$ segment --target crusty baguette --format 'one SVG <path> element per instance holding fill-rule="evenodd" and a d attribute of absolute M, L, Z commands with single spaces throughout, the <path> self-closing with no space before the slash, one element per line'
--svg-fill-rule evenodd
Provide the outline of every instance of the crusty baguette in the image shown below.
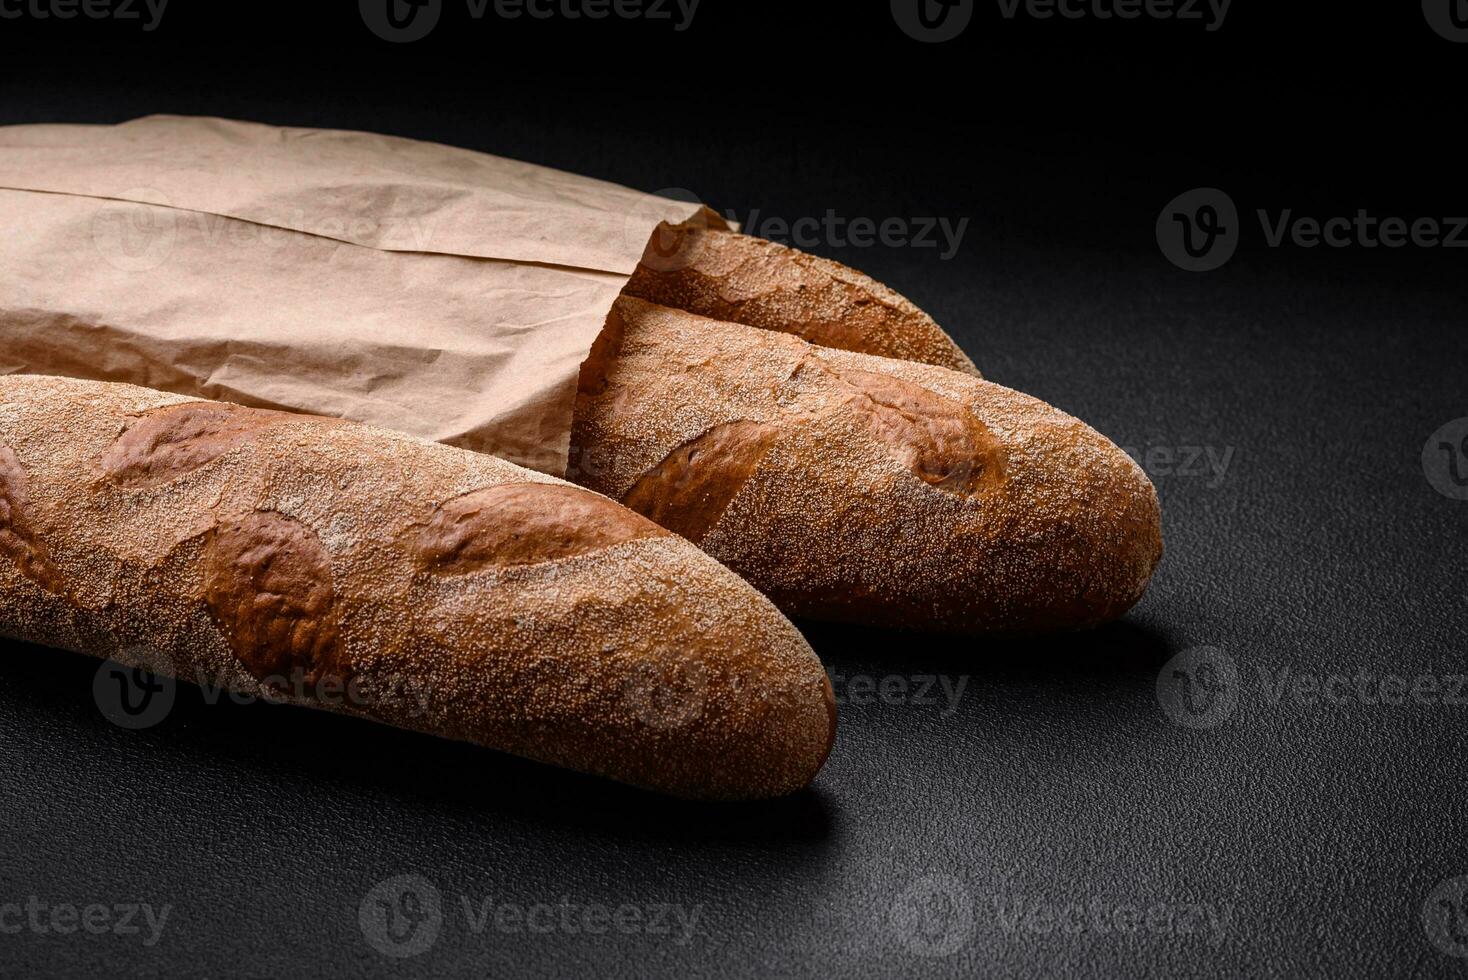
<path fill-rule="evenodd" d="M 898 293 L 853 268 L 769 241 L 725 230 L 664 223 L 656 230 L 623 294 L 712 318 L 792 334 L 816 345 L 935 365 L 977 376 L 979 372 L 971 360 L 932 318 Z"/>
<path fill-rule="evenodd" d="M 503 461 L 349 423 L 192 400 L 131 386 L 32 376 L 0 377 L 0 634 L 157 668 L 187 680 L 337 710 L 693 798 L 759 798 L 806 786 L 826 758 L 834 732 L 834 709 L 826 674 L 800 635 L 763 597 L 690 544 L 601 496 Z M 327 699 L 344 684 L 355 696 Z M 424 698 L 402 697 L 405 682 Z"/>
<path fill-rule="evenodd" d="M 794 615 L 965 633 L 1023 633 L 1089 627 L 1121 615 L 1139 599 L 1161 555 L 1160 515 L 1154 488 L 1133 460 L 1092 429 L 1032 397 L 942 368 L 815 347 L 796 338 L 698 317 L 624 296 L 582 372 L 573 440 L 573 479 L 616 499 L 698 543 Z"/>

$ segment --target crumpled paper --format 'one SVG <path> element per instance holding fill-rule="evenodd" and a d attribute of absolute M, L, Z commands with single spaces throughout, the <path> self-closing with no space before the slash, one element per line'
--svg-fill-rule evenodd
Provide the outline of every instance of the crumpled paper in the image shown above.
<path fill-rule="evenodd" d="M 0 128 L 0 373 L 47 373 L 129 383 L 256 406 L 348 418 L 503 457 L 555 476 L 566 471 L 577 373 L 660 221 L 728 227 L 708 208 L 522 162 L 435 144 L 364 133 L 279 127 L 217 119 L 154 116 L 114 126 L 49 125 Z"/>

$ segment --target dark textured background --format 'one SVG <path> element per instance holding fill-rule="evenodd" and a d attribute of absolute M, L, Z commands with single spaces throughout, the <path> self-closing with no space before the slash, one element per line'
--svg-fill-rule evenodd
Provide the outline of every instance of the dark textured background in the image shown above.
<path fill-rule="evenodd" d="M 1411 217 L 1468 214 L 1461 178 L 1462 87 L 1468 48 L 1432 34 L 1414 2 L 1366 15 L 1276 12 L 1278 5 L 1238 0 L 1220 31 L 1177 22 L 1005 20 L 984 4 L 959 40 L 927 46 L 901 34 L 883 3 L 792 13 L 793 3 L 705 0 L 688 32 L 643 22 L 469 22 L 457 5 L 428 40 L 392 47 L 367 34 L 353 4 L 237 5 L 175 0 L 154 33 L 113 22 L 0 20 L 0 122 L 116 121 L 157 110 L 382 131 L 470 146 L 655 190 L 680 186 L 739 214 L 970 218 L 960 252 L 945 262 L 934 249 L 812 245 L 901 289 L 953 331 L 991 379 L 1044 397 L 1145 454 L 1163 500 L 1168 555 L 1148 595 L 1125 621 L 1088 635 L 1009 645 L 809 624 L 810 640 L 836 675 L 969 678 L 957 708 L 907 702 L 844 705 L 836 751 L 811 791 L 769 805 L 684 805 L 462 746 L 303 710 L 209 704 L 188 688 L 164 723 L 139 733 L 112 726 L 92 701 L 93 660 L 12 644 L 0 649 L 0 901 L 171 905 L 156 946 L 131 935 L 0 934 L 0 974 L 20 976 L 669 976 L 1450 976 L 1468 969 L 1431 942 L 1422 916 L 1437 883 L 1468 872 L 1468 704 L 1322 704 L 1270 693 L 1280 676 L 1468 674 L 1467 505 L 1433 490 L 1420 458 L 1429 435 L 1468 412 L 1467 251 L 1266 248 L 1253 209 Z M 478 903 L 675 904 L 700 915 L 690 941 L 671 936 L 473 932 L 463 899 Z M 1239 253 L 1214 273 L 1183 273 L 1160 254 L 1153 224 L 1169 199 L 1199 185 L 1226 189 L 1244 216 Z M 378 954 L 359 929 L 358 906 L 380 880 L 420 874 L 443 896 L 442 932 L 427 953 L 403 961 Z M 1158 702 L 1157 679 L 1172 656 L 1202 646 L 1238 671 L 1208 729 L 1174 724 Z M 1077 904 L 1112 916 L 1205 905 L 1224 920 L 1220 933 L 1184 934 L 1160 919 L 1126 934 L 1082 918 L 1048 930 L 1043 911 Z M 1223 475 L 1170 472 L 1161 453 L 1197 446 L 1231 457 Z"/>

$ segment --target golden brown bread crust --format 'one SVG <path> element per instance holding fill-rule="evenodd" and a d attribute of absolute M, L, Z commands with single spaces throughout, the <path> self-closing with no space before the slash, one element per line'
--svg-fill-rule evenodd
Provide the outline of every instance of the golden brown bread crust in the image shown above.
<path fill-rule="evenodd" d="M 760 462 L 779 436 L 780 427 L 752 421 L 736 421 L 714 427 L 675 449 L 661 462 L 641 478 L 626 494 L 623 504 L 663 526 L 697 543 L 716 522 L 746 481 L 752 477 Z"/>
<path fill-rule="evenodd" d="M 656 231 L 623 294 L 711 318 L 792 334 L 816 345 L 935 365 L 979 377 L 975 364 L 928 315 L 893 290 L 850 267 L 759 238 L 719 229 L 663 223 Z"/>
<path fill-rule="evenodd" d="M 410 527 L 406 548 L 420 568 L 441 575 L 457 575 L 498 567 L 508 567 L 569 558 L 656 534 L 659 529 L 629 510 L 606 507 L 604 499 L 579 493 L 575 487 L 537 484 L 508 484 L 477 490 L 440 504 L 428 521 Z"/>
<path fill-rule="evenodd" d="M 808 784 L 829 751 L 835 719 L 827 676 L 799 633 L 760 595 L 693 546 L 602 497 L 500 460 L 352 424 L 194 401 L 130 386 L 41 377 L 0 377 L 0 634 L 155 667 L 160 655 L 180 678 L 367 717 L 689 797 L 719 799 L 776 796 Z M 326 682 L 355 696 L 325 698 Z"/>
<path fill-rule="evenodd" d="M 28 491 L 28 476 L 12 449 L 0 442 L 0 559 L 8 560 L 20 575 L 50 592 L 59 592 L 61 588 L 60 578 L 50 561 L 44 543 L 32 529 Z"/>
<path fill-rule="evenodd" d="M 330 558 L 318 536 L 302 522 L 274 511 L 253 511 L 219 524 L 207 532 L 204 598 L 213 619 L 247 672 L 259 681 L 288 677 L 299 671 L 308 685 L 314 687 L 325 677 L 349 678 L 350 672 L 337 615 L 337 600 Z"/>
<path fill-rule="evenodd" d="M 801 341 L 623 298 L 614 312 L 597 357 L 588 361 L 578 402 L 572 477 L 689 536 L 792 614 L 963 633 L 1020 633 L 1088 627 L 1118 617 L 1139 599 L 1161 555 L 1160 515 L 1154 489 L 1135 463 L 1096 431 L 1032 397 L 941 368 L 814 347 Z"/>

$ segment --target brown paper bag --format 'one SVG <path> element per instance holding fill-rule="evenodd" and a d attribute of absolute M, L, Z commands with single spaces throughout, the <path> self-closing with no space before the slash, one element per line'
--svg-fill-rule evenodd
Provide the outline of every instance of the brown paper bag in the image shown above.
<path fill-rule="evenodd" d="M 566 470 L 577 373 L 659 221 L 728 226 L 707 208 L 529 164 L 451 147 L 365 133 L 284 128 L 215 119 L 150 117 L 115 126 L 25 126 L 0 128 L 0 373 L 50 373 L 129 383 L 252 405 L 349 418 L 496 455 L 557 476 Z"/>

